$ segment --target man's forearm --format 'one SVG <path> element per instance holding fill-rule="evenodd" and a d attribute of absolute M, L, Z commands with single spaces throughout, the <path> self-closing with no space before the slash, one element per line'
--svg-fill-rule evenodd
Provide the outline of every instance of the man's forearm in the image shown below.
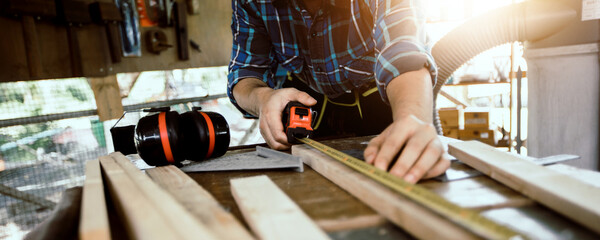
<path fill-rule="evenodd" d="M 247 78 L 241 80 L 234 86 L 233 93 L 235 99 L 238 105 L 245 110 L 251 114 L 255 116 L 259 116 L 261 104 L 265 101 L 264 97 L 268 95 L 266 93 L 274 90 L 267 86 L 267 84 L 260 80 L 255 78 Z"/>
<path fill-rule="evenodd" d="M 432 86 L 430 73 L 427 69 L 423 68 L 421 70 L 406 72 L 392 80 L 388 85 L 386 90 L 390 104 L 392 108 L 394 120 L 398 120 L 411 114 L 423 121 L 428 123 L 432 122 L 433 101 L 432 92 Z"/>

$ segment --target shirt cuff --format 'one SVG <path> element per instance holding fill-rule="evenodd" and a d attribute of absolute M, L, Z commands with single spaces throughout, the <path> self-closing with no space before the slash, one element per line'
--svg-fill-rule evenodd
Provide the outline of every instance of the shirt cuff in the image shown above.
<path fill-rule="evenodd" d="M 420 50 L 418 51 L 399 52 L 397 51 L 386 51 L 381 53 L 376 62 L 375 69 L 376 78 L 378 89 L 383 101 L 389 104 L 389 99 L 386 92 L 388 84 L 394 79 L 404 73 L 419 70 L 424 67 L 428 69 L 430 73 L 432 81 L 432 86 L 435 86 L 437 79 L 437 67 L 433 58 L 428 51 Z"/>
<path fill-rule="evenodd" d="M 247 78 L 251 78 L 264 79 L 264 73 L 262 73 L 255 71 L 244 69 L 241 69 L 230 72 L 228 75 L 228 79 L 227 94 L 232 104 L 242 113 L 244 118 L 257 119 L 258 117 L 251 114 L 246 111 L 240 107 L 235 98 L 233 94 L 233 89 L 237 83 L 242 80 Z"/>

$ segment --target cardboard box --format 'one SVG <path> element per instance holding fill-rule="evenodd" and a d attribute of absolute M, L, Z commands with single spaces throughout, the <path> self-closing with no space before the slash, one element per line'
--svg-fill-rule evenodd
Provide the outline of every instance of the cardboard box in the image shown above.
<path fill-rule="evenodd" d="M 494 131 L 489 129 L 460 129 L 458 135 L 459 135 L 458 139 L 463 140 L 478 140 L 484 143 L 494 146 L 495 144 L 495 140 Z"/>
<path fill-rule="evenodd" d="M 464 128 L 467 129 L 489 129 L 490 127 L 490 121 L 489 112 L 477 111 L 478 112 L 472 111 L 468 112 L 464 112 Z"/>
<path fill-rule="evenodd" d="M 443 128 L 443 136 L 458 139 L 459 137 L 459 129 L 457 128 Z"/>
<path fill-rule="evenodd" d="M 438 110 L 438 116 L 439 116 L 442 127 L 447 128 L 458 128 L 460 127 L 463 114 L 463 110 L 462 109 L 452 108 L 442 108 Z"/>

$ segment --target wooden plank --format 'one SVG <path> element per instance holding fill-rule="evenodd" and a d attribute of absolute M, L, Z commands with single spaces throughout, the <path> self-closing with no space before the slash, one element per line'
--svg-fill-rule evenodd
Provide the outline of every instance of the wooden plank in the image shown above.
<path fill-rule="evenodd" d="M 449 144 L 449 153 L 476 169 L 533 199 L 585 226 L 600 234 L 600 199 L 600 188 L 586 184 L 576 179 L 538 165 L 523 159 L 519 156 L 499 151 L 492 147 L 476 141 L 469 141 Z"/>
<path fill-rule="evenodd" d="M 266 175 L 281 189 L 312 219 L 324 230 L 328 232 L 373 227 L 388 221 L 354 197 L 310 168 L 305 167 L 305 171 L 301 173 L 290 171 L 239 171 L 196 173 L 188 173 L 189 176 L 214 196 L 222 206 L 230 212 L 247 227 L 242 215 L 230 191 L 230 179 L 262 175 Z M 226 153 L 227 154 L 242 153 L 246 150 L 239 150 Z"/>
<path fill-rule="evenodd" d="M 262 239 L 268 240 L 287 239 L 330 239 L 298 206 L 265 175 L 253 177 L 236 179 L 231 179 L 231 191 L 247 222 L 256 234 Z"/>
<path fill-rule="evenodd" d="M 129 238 L 134 239 L 173 239 L 176 234 L 169 223 L 164 220 L 163 217 L 156 208 L 146 197 L 143 193 L 127 175 L 123 169 L 118 165 L 112 157 L 108 156 L 101 156 L 99 160 L 101 164 L 105 177 L 110 196 L 120 218 L 124 224 Z"/>
<path fill-rule="evenodd" d="M 163 225 L 169 225 L 175 231 L 176 235 L 173 235 L 169 238 L 184 239 L 217 239 L 212 232 L 212 231 L 195 218 L 180 204 L 167 192 L 154 183 L 148 176 L 144 174 L 122 154 L 118 152 L 110 153 L 110 155 L 118 165 L 122 168 L 124 172 L 132 181 L 153 207 L 154 210 L 161 215 L 163 221 Z M 145 210 L 150 212 L 150 209 Z"/>
<path fill-rule="evenodd" d="M 0 184 L 0 194 L 31 203 L 35 204 L 43 208 L 49 209 L 53 209 L 56 205 L 56 203 L 45 198 L 32 194 L 22 191 L 20 191 L 14 188 L 5 185 L 1 183 Z"/>
<path fill-rule="evenodd" d="M 174 166 L 165 166 L 146 170 L 146 172 L 154 182 L 167 191 L 193 215 L 200 221 L 215 233 L 216 236 L 221 239 L 241 240 L 246 239 L 255 239 L 235 218 L 232 214 L 224 210 L 214 198 L 214 197 L 187 175 L 178 168 Z"/>
<path fill-rule="evenodd" d="M 416 203 L 402 196 L 390 189 L 367 177 L 360 173 L 355 171 L 324 154 L 306 145 L 294 145 L 292 148 L 292 154 L 301 157 L 304 163 L 359 199 L 392 222 L 399 226 L 417 238 L 426 239 L 477 239 L 477 237 L 468 231 L 459 226 L 454 224 Z M 354 146 L 354 149 L 360 149 L 361 141 L 353 141 L 358 144 L 345 144 L 349 146 Z"/>
<path fill-rule="evenodd" d="M 91 87 L 94 93 L 95 98 L 97 107 L 97 110 L 100 121 L 105 121 L 113 119 L 117 119 L 121 117 L 123 113 L 123 106 L 121 100 L 120 91 L 116 76 L 115 74 L 110 76 L 101 78 L 89 78 L 88 80 Z"/>
<path fill-rule="evenodd" d="M 79 226 L 79 238 L 83 240 L 92 239 L 111 239 L 109 223 L 106 202 L 106 197 L 104 193 L 104 185 L 103 185 L 99 161 L 97 159 L 86 162 L 86 177 L 83 188 L 81 212 Z"/>

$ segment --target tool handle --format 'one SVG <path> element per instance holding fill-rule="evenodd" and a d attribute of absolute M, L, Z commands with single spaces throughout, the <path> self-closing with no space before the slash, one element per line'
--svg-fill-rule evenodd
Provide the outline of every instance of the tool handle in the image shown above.
<path fill-rule="evenodd" d="M 105 25 L 107 37 L 111 59 L 113 63 L 117 63 L 121 62 L 122 53 L 121 50 L 121 46 L 119 29 L 117 24 L 110 23 L 106 23 L 106 25 Z"/>
<path fill-rule="evenodd" d="M 70 59 L 71 63 L 72 73 L 74 77 L 79 77 L 83 76 L 83 70 L 79 43 L 77 35 L 77 31 L 74 26 L 69 25 L 66 27 L 67 31 L 68 40 L 70 48 Z"/>
<path fill-rule="evenodd" d="M 24 42 L 26 50 L 27 61 L 29 72 L 30 78 L 40 78 L 43 74 L 43 66 L 41 60 L 41 53 L 39 45 L 38 36 L 33 16 L 22 15 L 22 22 Z"/>

